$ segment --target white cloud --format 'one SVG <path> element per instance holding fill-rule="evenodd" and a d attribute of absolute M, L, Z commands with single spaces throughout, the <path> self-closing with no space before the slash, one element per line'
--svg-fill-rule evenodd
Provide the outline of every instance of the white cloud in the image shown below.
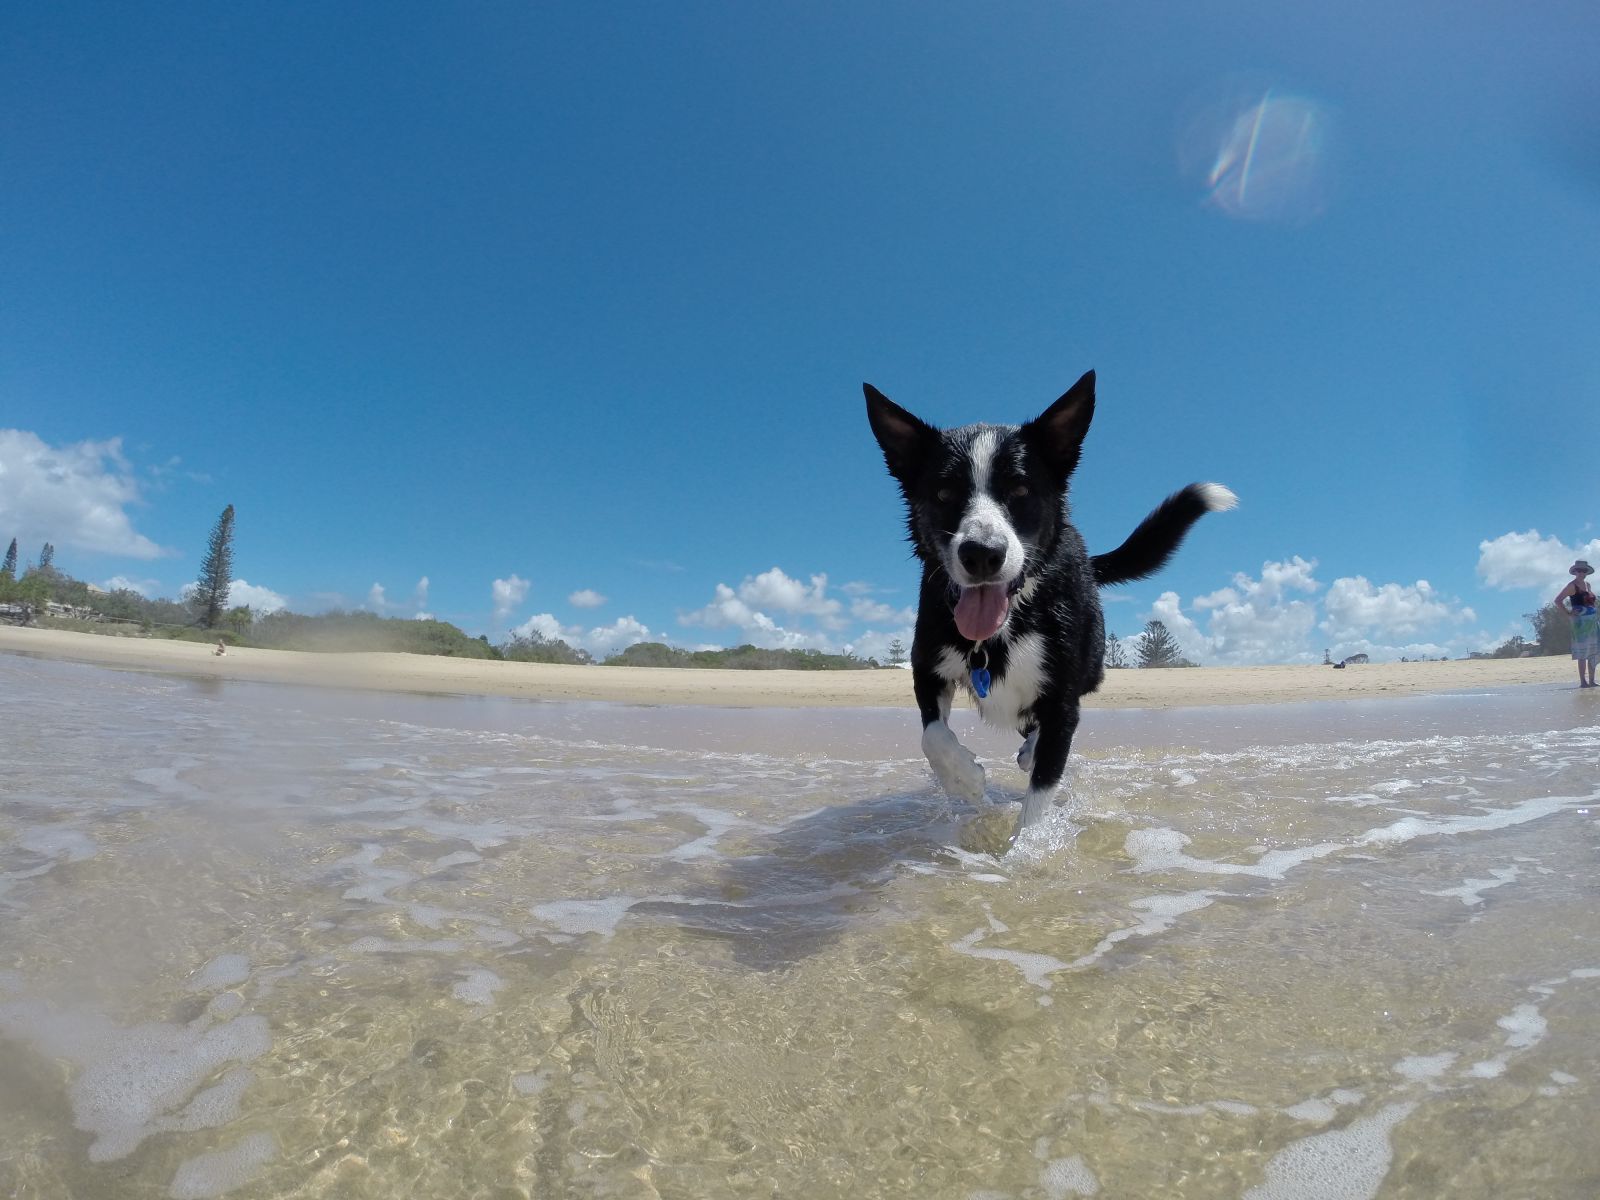
<path fill-rule="evenodd" d="M 1167 591 L 1160 594 L 1149 611 L 1140 617 L 1143 622 L 1160 621 L 1175 638 L 1184 656 L 1192 660 L 1203 661 L 1213 658 L 1213 649 L 1210 641 L 1194 621 L 1183 612 L 1179 596 L 1175 592 Z M 1137 663 L 1137 642 L 1133 653 L 1130 657 L 1130 662 Z"/>
<path fill-rule="evenodd" d="M 422 576 L 418 581 L 409 600 L 390 601 L 387 597 L 387 589 L 381 582 L 374 582 L 368 593 L 365 606 L 369 610 L 380 614 L 408 609 L 413 610 L 413 615 L 421 615 L 427 608 L 430 582 L 427 576 Z M 433 619 L 429 616 L 424 619 Z"/>
<path fill-rule="evenodd" d="M 1171 631 L 1185 657 L 1207 664 L 1240 665 L 1321 661 L 1325 646 L 1336 659 L 1367 652 L 1374 659 L 1459 657 L 1491 643 L 1486 633 L 1464 629 L 1478 620 L 1473 609 L 1437 592 L 1428 582 L 1373 584 L 1363 576 L 1341 577 L 1329 586 L 1322 603 L 1322 621 L 1318 621 L 1316 561 L 1294 556 L 1285 561 L 1264 563 L 1259 580 L 1240 572 L 1230 585 L 1192 600 L 1193 617 L 1183 608 L 1176 593 L 1164 592 L 1140 620 L 1161 620 Z M 1130 663 L 1137 662 L 1137 645 L 1124 637 Z"/>
<path fill-rule="evenodd" d="M 734 591 L 724 583 L 718 583 L 715 588 L 713 600 L 702 609 L 680 614 L 680 624 L 713 628 L 729 627 L 744 628 L 751 627 L 759 615 L 740 599 Z"/>
<path fill-rule="evenodd" d="M 603 659 L 633 644 L 655 640 L 647 626 L 630 615 L 621 617 L 609 625 L 584 630 L 581 625 L 564 626 L 552 613 L 538 613 L 511 630 L 512 634 L 523 637 L 538 636 L 548 640 L 560 640 L 571 646 L 586 650 L 597 659 Z"/>
<path fill-rule="evenodd" d="M 242 579 L 236 579 L 231 582 L 228 600 L 229 607 L 248 605 L 256 614 L 261 615 L 285 609 L 287 605 L 286 598 L 266 587 L 251 584 Z"/>
<path fill-rule="evenodd" d="M 230 584 L 226 607 L 248 606 L 258 616 L 285 609 L 288 604 L 285 597 L 266 587 L 253 585 L 242 579 L 234 579 Z M 184 584 L 179 593 L 179 599 L 186 603 L 198 589 L 197 583 Z"/>
<path fill-rule="evenodd" d="M 571 593 L 568 597 L 568 602 L 575 607 L 588 609 L 602 606 L 607 602 L 607 598 L 592 589 L 585 588 Z"/>
<path fill-rule="evenodd" d="M 419 611 L 414 614 L 412 619 L 417 620 L 435 620 L 433 612 Z"/>
<path fill-rule="evenodd" d="M 1479 650 L 1489 644 L 1499 644 L 1481 636 L 1470 639 L 1457 638 L 1442 642 L 1428 640 L 1414 641 L 1398 644 L 1361 638 L 1337 643 L 1329 652 L 1335 662 L 1353 655 L 1365 653 L 1374 661 L 1393 661 L 1404 657 L 1413 660 L 1463 657 L 1473 650 Z M 1320 655 L 1315 661 L 1321 662 Z"/>
<path fill-rule="evenodd" d="M 33 433 L 15 429 L 0 429 L 0 529 L 10 530 L 23 546 L 49 541 L 61 548 L 150 560 L 171 554 L 134 529 L 126 507 L 139 501 L 141 490 L 123 453 L 120 438 L 51 447 Z"/>
<path fill-rule="evenodd" d="M 495 620 L 502 620 L 524 601 L 528 593 L 530 584 L 513 573 L 508 579 L 495 579 L 492 584 L 492 592 Z"/>
<path fill-rule="evenodd" d="M 852 600 L 850 608 L 851 616 L 858 621 L 869 624 L 884 624 L 895 623 L 908 625 L 915 621 L 915 610 L 911 608 L 896 609 L 890 605 L 861 597 Z"/>
<path fill-rule="evenodd" d="M 514 636 L 526 638 L 536 636 L 549 640 L 564 640 L 581 635 L 581 627 L 563 627 L 555 616 L 549 613 L 539 613 L 531 616 L 521 624 L 512 628 L 509 632 Z"/>
<path fill-rule="evenodd" d="M 1542 537 L 1536 529 L 1523 532 L 1511 532 L 1480 543 L 1477 573 L 1487 586 L 1502 590 L 1531 588 L 1546 589 L 1553 595 L 1569 580 L 1569 569 L 1574 560 L 1582 558 L 1594 563 L 1600 553 L 1600 538 L 1575 546 L 1570 546 L 1554 536 Z"/>
<path fill-rule="evenodd" d="M 1238 572 L 1230 586 L 1195 599 L 1193 607 L 1209 613 L 1205 632 L 1183 611 L 1177 593 L 1164 592 L 1141 620 L 1161 620 L 1173 635 L 1185 657 L 1201 663 L 1231 665 L 1307 661 L 1312 658 L 1306 639 L 1316 622 L 1315 602 L 1298 598 L 1291 593 L 1314 594 L 1321 586 L 1312 575 L 1316 562 L 1297 555 L 1286 561 L 1264 563 L 1259 580 Z"/>
<path fill-rule="evenodd" d="M 1324 602 L 1326 618 L 1319 627 L 1338 643 L 1348 643 L 1372 634 L 1388 640 L 1415 636 L 1432 625 L 1474 623 L 1477 614 L 1452 598 L 1440 596 L 1425 579 L 1408 586 L 1390 582 L 1375 588 L 1364 576 L 1337 578 L 1330 587 Z"/>
<path fill-rule="evenodd" d="M 701 609 L 679 614 L 680 623 L 691 626 L 737 629 L 749 643 L 768 648 L 806 648 L 833 650 L 838 648 L 834 635 L 847 627 L 841 602 L 827 595 L 827 575 L 812 575 L 808 584 L 789 576 L 776 566 L 758 575 L 745 577 L 737 589 L 718 582 L 712 600 Z M 822 630 L 807 630 L 781 626 L 766 610 L 815 621 Z"/>
<path fill-rule="evenodd" d="M 591 629 L 582 641 L 583 647 L 599 660 L 616 653 L 630 645 L 653 640 L 648 628 L 630 615 L 619 618 L 610 625 Z"/>
<path fill-rule="evenodd" d="M 116 575 L 97 585 L 109 592 L 121 590 L 131 591 L 146 598 L 150 598 L 160 587 L 159 581 L 151 579 L 130 579 L 121 575 Z"/>
<path fill-rule="evenodd" d="M 374 582 L 369 590 L 364 608 L 380 615 L 411 609 L 415 618 L 432 619 L 432 615 L 426 612 L 428 600 L 429 580 L 427 576 L 419 578 L 410 601 L 388 601 L 386 587 L 379 582 Z"/>
<path fill-rule="evenodd" d="M 811 575 L 809 586 L 791 577 L 776 566 L 754 577 L 746 577 L 739 586 L 738 597 L 748 604 L 760 609 L 814 616 L 822 624 L 835 628 L 842 626 L 839 616 L 842 607 L 839 601 L 826 596 L 827 574 Z"/>
<path fill-rule="evenodd" d="M 739 630 L 743 638 L 752 644 L 767 648 L 802 648 L 833 649 L 831 641 L 823 635 L 784 628 L 764 613 L 754 609 L 727 585 L 718 583 L 713 600 L 702 609 L 679 614 L 680 624 L 713 628 L 731 628 Z"/>
<path fill-rule="evenodd" d="M 901 644 L 902 653 L 908 661 L 913 637 L 913 629 L 909 627 L 884 631 L 869 631 L 843 647 L 845 651 L 861 658 L 875 658 L 881 665 L 887 665 L 890 657 L 890 644 L 897 639 Z"/>

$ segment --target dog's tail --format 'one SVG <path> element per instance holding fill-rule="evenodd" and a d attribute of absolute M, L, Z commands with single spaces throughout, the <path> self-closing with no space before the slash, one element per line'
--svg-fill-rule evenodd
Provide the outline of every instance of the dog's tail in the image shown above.
<path fill-rule="evenodd" d="M 1190 484 L 1161 502 L 1117 549 L 1091 558 L 1097 584 L 1102 586 L 1122 583 L 1145 578 L 1160 569 L 1178 548 L 1191 526 L 1206 513 L 1231 509 L 1237 505 L 1237 496 L 1223 484 L 1208 482 Z"/>

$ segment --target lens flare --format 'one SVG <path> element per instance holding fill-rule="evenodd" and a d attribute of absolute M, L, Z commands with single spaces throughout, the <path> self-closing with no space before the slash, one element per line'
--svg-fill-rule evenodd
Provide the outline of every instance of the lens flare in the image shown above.
<path fill-rule="evenodd" d="M 1211 106 L 1189 123 L 1179 149 L 1188 174 L 1198 177 L 1206 203 L 1233 218 L 1294 224 L 1312 220 L 1324 211 L 1328 187 L 1327 145 L 1330 122 L 1326 109 L 1313 100 L 1267 89 L 1249 97 Z"/>

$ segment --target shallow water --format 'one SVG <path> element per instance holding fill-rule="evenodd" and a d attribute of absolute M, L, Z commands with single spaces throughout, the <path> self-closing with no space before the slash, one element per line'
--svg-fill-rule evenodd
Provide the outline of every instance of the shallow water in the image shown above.
<path fill-rule="evenodd" d="M 1595 914 L 1600 700 L 1566 688 L 1370 703 L 1086 715 L 1066 804 L 1038 835 L 1000 859 L 986 852 L 1006 822 L 948 803 L 930 782 L 910 712 L 653 709 L 337 693 L 112 672 L 0 654 L 0 1195 L 35 1197 L 1071 1197 L 1592 1197 L 1600 1192 L 1600 917 Z M 1019 794 L 1015 738 L 957 725 L 985 758 L 996 803 Z"/>

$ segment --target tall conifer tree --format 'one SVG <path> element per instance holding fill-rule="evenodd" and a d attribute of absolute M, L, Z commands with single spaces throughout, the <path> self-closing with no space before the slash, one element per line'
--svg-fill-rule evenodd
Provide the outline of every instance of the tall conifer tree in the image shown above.
<path fill-rule="evenodd" d="M 234 507 L 230 504 L 223 511 L 211 533 L 191 603 L 201 622 L 208 629 L 218 625 L 227 609 L 227 601 L 232 579 L 232 543 L 234 524 Z"/>
<path fill-rule="evenodd" d="M 1176 639 L 1161 620 L 1148 621 L 1138 640 L 1137 654 L 1140 668 L 1164 668 L 1178 665 L 1181 657 Z"/>
<path fill-rule="evenodd" d="M 0 568 L 0 577 L 15 579 L 18 556 L 18 543 L 15 536 L 11 541 L 5 556 L 3 564 Z"/>

